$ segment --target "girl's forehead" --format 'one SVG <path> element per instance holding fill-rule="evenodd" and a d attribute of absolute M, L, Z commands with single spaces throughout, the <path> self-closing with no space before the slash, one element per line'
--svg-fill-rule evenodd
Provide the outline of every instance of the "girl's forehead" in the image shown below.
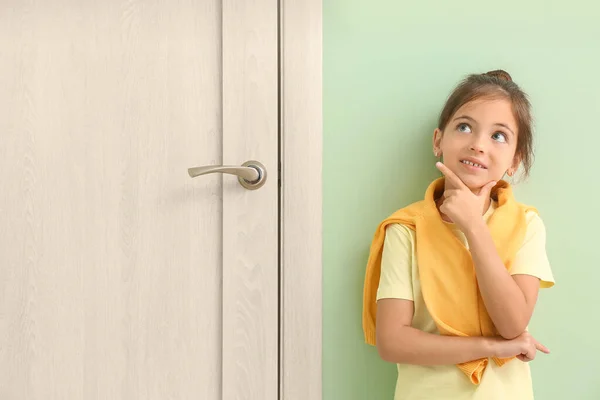
<path fill-rule="evenodd" d="M 479 98 L 466 103 L 457 110 L 457 114 L 462 111 L 464 112 L 468 111 L 475 112 L 480 111 L 478 112 L 493 111 L 507 111 L 512 112 L 512 103 L 508 99 L 502 98 Z"/>
<path fill-rule="evenodd" d="M 501 98 L 491 99 L 482 99 L 477 99 L 467 103 L 460 107 L 451 118 L 454 119 L 465 116 L 476 120 L 494 120 L 493 123 L 501 123 L 510 124 L 516 126 L 516 120 L 512 104 L 509 100 Z"/>

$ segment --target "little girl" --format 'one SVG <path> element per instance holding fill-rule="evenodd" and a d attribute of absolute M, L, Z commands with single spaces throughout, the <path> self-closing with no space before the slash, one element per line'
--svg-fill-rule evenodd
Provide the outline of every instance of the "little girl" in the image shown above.
<path fill-rule="evenodd" d="M 520 165 L 527 176 L 532 162 L 532 120 L 527 96 L 504 70 L 469 76 L 456 87 L 443 109 L 433 136 L 433 152 L 442 161 L 435 164 L 444 176 L 430 183 L 423 199 L 397 211 L 380 224 L 373 239 L 364 283 L 363 326 L 366 342 L 376 346 L 383 360 L 397 364 L 398 376 L 394 400 L 439 399 L 523 400 L 534 399 L 529 363 L 535 358 L 537 351 L 548 353 L 547 349 L 526 331 L 535 306 L 539 289 L 554 286 L 554 280 L 545 249 L 545 227 L 535 208 L 517 202 L 504 175 L 513 176 Z"/>

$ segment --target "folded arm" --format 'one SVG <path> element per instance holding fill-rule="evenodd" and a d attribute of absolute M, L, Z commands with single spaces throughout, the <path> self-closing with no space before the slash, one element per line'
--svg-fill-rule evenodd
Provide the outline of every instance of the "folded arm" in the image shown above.
<path fill-rule="evenodd" d="M 540 279 L 530 275 L 511 275 L 507 270 L 497 251 L 490 232 L 483 219 L 480 224 L 476 224 L 465 233 L 468 241 L 475 268 L 479 288 L 488 313 L 500 335 L 507 339 L 515 338 L 524 332 L 531 318 L 537 301 L 540 284 Z"/>
<path fill-rule="evenodd" d="M 380 357 L 387 362 L 418 365 L 446 365 L 457 364 L 483 358 L 491 357 L 496 355 L 499 338 L 442 336 L 421 331 L 411 326 L 415 304 L 411 300 L 395 299 L 382 299 L 378 301 L 377 316 L 377 347 Z"/>

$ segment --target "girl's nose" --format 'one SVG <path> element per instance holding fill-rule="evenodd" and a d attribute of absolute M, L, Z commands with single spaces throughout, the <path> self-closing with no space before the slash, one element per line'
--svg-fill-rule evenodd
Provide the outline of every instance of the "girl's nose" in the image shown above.
<path fill-rule="evenodd" d="M 470 150 L 480 153 L 484 153 L 485 151 L 484 139 L 478 135 L 473 135 L 473 140 L 470 146 Z"/>

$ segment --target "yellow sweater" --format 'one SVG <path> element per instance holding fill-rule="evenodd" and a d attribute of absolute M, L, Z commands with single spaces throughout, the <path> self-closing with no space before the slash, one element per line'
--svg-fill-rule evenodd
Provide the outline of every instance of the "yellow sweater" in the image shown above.
<path fill-rule="evenodd" d="M 434 201 L 443 191 L 445 178 L 438 178 L 428 187 L 424 200 L 412 204 L 397 211 L 380 223 L 372 242 L 365 276 L 363 300 L 363 328 L 366 342 L 372 345 L 376 345 L 376 296 L 380 275 L 381 258 L 386 229 L 389 224 L 398 223 L 403 224 L 416 232 L 417 255 L 422 293 L 428 310 L 442 335 L 467 336 L 498 336 L 497 330 L 487 312 L 478 288 L 471 254 L 444 223 Z M 525 212 L 534 208 L 515 202 L 509 183 L 501 180 L 492 191 L 492 197 L 498 200 L 498 207 L 488 221 L 488 225 L 497 250 L 508 270 L 523 241 L 526 230 Z M 479 384 L 488 362 L 486 358 L 456 365 L 470 378 L 472 384 Z M 500 366 L 512 359 L 493 359 Z"/>

